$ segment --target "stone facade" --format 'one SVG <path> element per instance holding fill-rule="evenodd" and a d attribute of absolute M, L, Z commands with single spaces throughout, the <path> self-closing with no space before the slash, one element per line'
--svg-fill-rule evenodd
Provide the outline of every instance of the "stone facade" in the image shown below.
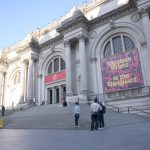
<path fill-rule="evenodd" d="M 95 94 L 99 94 L 111 99 L 110 94 L 120 94 L 116 92 L 105 93 L 103 83 L 101 70 L 102 70 L 100 60 L 108 56 L 117 55 L 121 51 L 125 52 L 126 48 L 133 48 L 138 50 L 139 58 L 143 80 L 143 87 L 137 87 L 143 89 L 150 86 L 150 71 L 149 67 L 150 61 L 150 0 L 93 0 L 89 3 L 86 3 L 82 6 L 78 7 L 76 6 L 71 9 L 70 12 L 53 23 L 44 28 L 38 30 L 31 33 L 20 42 L 15 45 L 3 49 L 0 56 L 0 105 L 12 106 L 12 104 L 16 105 L 19 103 L 31 103 L 35 100 L 37 104 L 41 104 L 42 101 L 46 101 L 48 104 L 61 103 L 64 99 L 66 97 L 68 101 L 76 100 L 79 98 L 82 102 L 87 102 L 89 95 Z M 127 89 L 128 92 L 133 89 Z"/>

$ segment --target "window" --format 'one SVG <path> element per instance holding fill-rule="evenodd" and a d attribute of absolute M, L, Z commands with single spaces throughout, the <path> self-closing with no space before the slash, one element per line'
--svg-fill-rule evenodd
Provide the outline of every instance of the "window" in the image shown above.
<path fill-rule="evenodd" d="M 59 58 L 56 58 L 54 61 L 54 72 L 58 72 L 59 70 Z"/>
<path fill-rule="evenodd" d="M 48 68 L 48 74 L 51 74 L 52 72 L 52 62 L 51 62 Z"/>
<path fill-rule="evenodd" d="M 56 58 L 54 59 L 50 62 L 50 63 L 48 67 L 48 69 L 47 73 L 50 74 L 58 72 L 64 70 L 66 68 L 65 63 L 65 61 L 61 58 Z"/>
<path fill-rule="evenodd" d="M 120 36 L 116 36 L 112 38 L 111 38 L 108 40 L 104 49 L 104 57 L 107 57 L 105 58 L 109 57 L 114 54 L 118 54 L 126 51 L 131 50 L 135 48 L 135 45 L 132 39 L 124 35 L 118 35 Z"/>
<path fill-rule="evenodd" d="M 65 68 L 65 62 L 61 57 L 60 61 L 61 59 L 61 70 L 64 70 Z"/>

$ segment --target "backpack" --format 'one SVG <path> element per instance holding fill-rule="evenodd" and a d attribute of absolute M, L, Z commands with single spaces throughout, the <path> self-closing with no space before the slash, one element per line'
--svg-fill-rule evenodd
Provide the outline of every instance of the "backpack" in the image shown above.
<path fill-rule="evenodd" d="M 106 113 L 106 107 L 102 104 L 99 105 L 102 107 L 101 113 L 104 114 Z"/>

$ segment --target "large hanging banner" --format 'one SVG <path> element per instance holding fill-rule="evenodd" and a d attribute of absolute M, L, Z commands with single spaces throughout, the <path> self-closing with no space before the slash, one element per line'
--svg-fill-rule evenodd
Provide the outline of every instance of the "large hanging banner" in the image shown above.
<path fill-rule="evenodd" d="M 130 51 L 120 54 L 111 56 L 110 58 L 105 58 L 101 59 L 101 66 L 103 85 L 103 89 L 105 93 L 113 92 L 122 90 L 131 89 L 137 87 L 143 86 L 144 84 L 142 76 L 141 68 L 139 59 L 138 50 L 136 49 L 131 51 Z"/>

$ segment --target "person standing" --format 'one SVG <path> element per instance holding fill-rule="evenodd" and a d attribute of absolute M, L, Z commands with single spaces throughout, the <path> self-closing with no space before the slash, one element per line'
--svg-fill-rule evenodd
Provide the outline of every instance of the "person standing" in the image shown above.
<path fill-rule="evenodd" d="M 93 131 L 95 130 L 93 129 L 98 130 L 98 114 L 99 110 L 102 110 L 101 106 L 98 104 L 98 102 L 97 98 L 95 98 L 93 104 L 92 102 L 90 110 L 91 114 L 91 131 Z"/>
<path fill-rule="evenodd" d="M 4 116 L 5 110 L 5 108 L 3 104 L 2 106 L 2 116 Z"/>
<path fill-rule="evenodd" d="M 99 127 L 100 129 L 104 129 L 105 126 L 104 121 L 104 115 L 106 111 L 106 108 L 103 101 L 103 103 L 101 102 L 99 102 L 99 103 L 102 108 L 103 109 L 99 111 L 98 117 Z"/>
<path fill-rule="evenodd" d="M 74 111 L 75 123 L 75 127 L 78 128 L 79 127 L 78 123 L 80 115 L 80 109 L 79 102 L 76 102 L 74 107 Z"/>

